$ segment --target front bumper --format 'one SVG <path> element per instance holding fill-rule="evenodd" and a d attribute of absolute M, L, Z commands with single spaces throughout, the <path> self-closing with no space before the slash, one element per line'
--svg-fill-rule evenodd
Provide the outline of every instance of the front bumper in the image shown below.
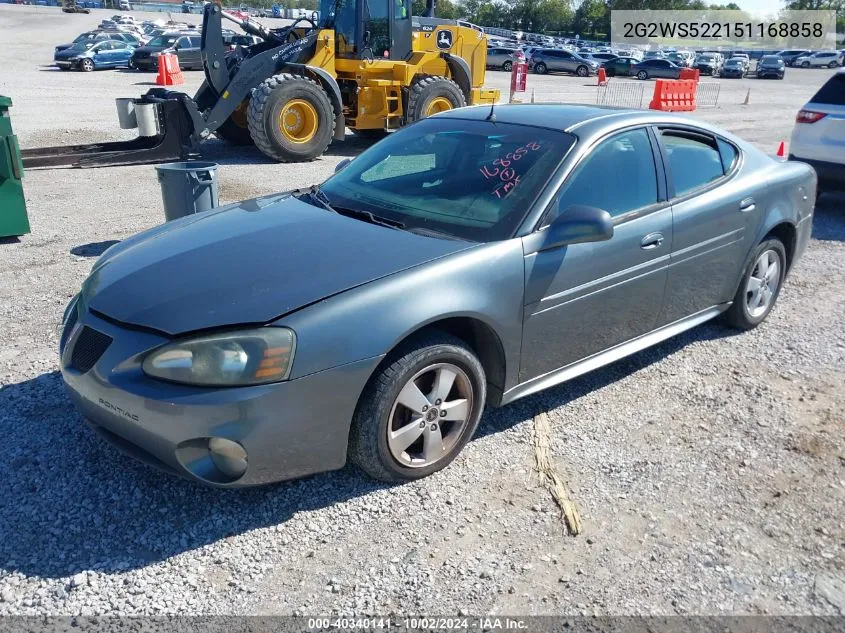
<path fill-rule="evenodd" d="M 131 61 L 136 69 L 145 70 L 157 69 L 158 65 L 158 57 L 146 57 L 140 58 L 132 57 Z"/>
<path fill-rule="evenodd" d="M 804 162 L 812 167 L 816 172 L 818 179 L 818 185 L 820 190 L 828 190 L 845 191 L 845 164 L 835 163 L 815 160 L 803 158 L 790 154 L 789 160 Z"/>
<path fill-rule="evenodd" d="M 358 397 L 381 357 L 371 358 L 285 382 L 251 387 L 209 389 L 167 383 L 149 378 L 140 367 L 145 354 L 169 340 L 155 334 L 127 329 L 81 311 L 79 319 L 63 346 L 61 364 L 62 375 L 74 404 L 99 434 L 125 452 L 163 470 L 213 486 L 242 487 L 268 483 L 344 467 L 348 434 Z M 235 478 L 219 471 L 208 449 L 209 437 L 235 441 L 246 451 L 248 466 L 243 474 Z M 78 363 L 85 350 L 76 351 L 86 326 L 113 339 L 88 371 Z"/>
<path fill-rule="evenodd" d="M 758 69 L 757 73 L 757 77 L 760 78 L 774 77 L 779 79 L 783 78 L 785 74 L 783 70 L 776 70 Z"/>

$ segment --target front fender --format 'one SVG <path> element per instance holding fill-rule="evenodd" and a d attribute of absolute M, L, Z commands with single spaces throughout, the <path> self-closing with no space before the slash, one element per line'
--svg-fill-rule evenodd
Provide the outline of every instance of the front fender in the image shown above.
<path fill-rule="evenodd" d="M 384 356 L 415 331 L 445 318 L 469 317 L 485 323 L 500 339 L 505 362 L 505 389 L 515 385 L 518 375 L 523 316 L 524 266 L 520 240 L 479 245 L 363 285 L 326 299 L 279 319 L 276 324 L 294 329 L 297 336 L 297 349 L 290 378 L 297 378 L 330 368 L 369 358 Z"/>

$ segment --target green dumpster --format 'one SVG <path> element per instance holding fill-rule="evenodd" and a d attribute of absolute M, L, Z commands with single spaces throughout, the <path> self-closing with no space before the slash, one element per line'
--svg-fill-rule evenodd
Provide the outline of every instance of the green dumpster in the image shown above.
<path fill-rule="evenodd" d="M 9 112 L 12 102 L 9 97 L 0 96 L 0 237 L 17 236 L 29 233 L 30 229 L 26 209 L 22 183 L 23 173 L 23 167 L 17 137 L 13 134 Z"/>

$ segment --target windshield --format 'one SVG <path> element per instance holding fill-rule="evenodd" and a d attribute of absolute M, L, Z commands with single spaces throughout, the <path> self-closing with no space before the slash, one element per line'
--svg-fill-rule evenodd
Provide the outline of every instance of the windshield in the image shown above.
<path fill-rule="evenodd" d="M 492 241 L 510 238 L 556 168 L 574 143 L 574 138 L 567 133 L 529 126 L 445 118 L 430 118 L 391 135 L 362 154 L 321 186 L 332 206 L 365 211 L 394 222 L 400 222 L 409 230 L 426 229 L 473 241 Z"/>
<path fill-rule="evenodd" d="M 732 58 L 734 59 L 729 59 L 726 63 L 726 65 L 731 66 L 736 66 L 740 65 L 744 63 L 744 61 L 740 59 Z"/>
<path fill-rule="evenodd" d="M 177 41 L 180 36 L 176 35 L 170 35 L 166 36 L 162 35 L 154 38 L 148 42 L 147 46 L 152 47 L 158 47 L 167 48 L 173 45 Z"/>
<path fill-rule="evenodd" d="M 91 41 L 81 41 L 75 43 L 71 46 L 71 50 L 80 51 L 84 51 L 89 49 L 94 46 L 95 42 Z"/>
<path fill-rule="evenodd" d="M 73 41 L 74 43 L 81 42 L 88 40 L 92 40 L 96 38 L 96 33 L 83 33 L 75 38 Z"/>
<path fill-rule="evenodd" d="M 766 64 L 783 65 L 783 59 L 779 57 L 773 56 L 764 56 L 761 60 L 760 64 Z"/>
<path fill-rule="evenodd" d="M 698 61 L 703 62 L 712 62 L 715 58 L 712 56 L 707 55 L 703 55 L 698 57 Z"/>

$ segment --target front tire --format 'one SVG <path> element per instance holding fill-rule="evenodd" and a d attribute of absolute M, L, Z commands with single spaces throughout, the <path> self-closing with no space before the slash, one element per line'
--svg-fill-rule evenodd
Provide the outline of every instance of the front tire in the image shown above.
<path fill-rule="evenodd" d="M 423 76 L 412 83 L 408 100 L 407 119 L 408 123 L 420 120 L 438 113 L 466 106 L 466 100 L 459 86 L 453 81 L 445 77 L 437 76 Z"/>
<path fill-rule="evenodd" d="M 832 69 L 838 67 L 838 63 L 836 62 L 832 62 L 828 64 L 828 68 Z"/>
<path fill-rule="evenodd" d="M 502 69 L 506 72 L 510 72 L 512 69 L 512 62 L 510 61 L 505 61 L 502 66 Z"/>
<path fill-rule="evenodd" d="M 362 394 L 352 422 L 349 441 L 349 456 L 352 462 L 371 477 L 387 482 L 399 482 L 422 478 L 444 468 L 453 461 L 475 432 L 484 408 L 486 397 L 486 380 L 483 368 L 475 355 L 463 341 L 444 332 L 433 331 L 409 340 L 392 353 L 370 381 Z"/>
<path fill-rule="evenodd" d="M 808 68 L 810 67 L 810 63 L 805 61 L 801 65 L 802 68 Z"/>
<path fill-rule="evenodd" d="M 286 73 L 268 78 L 254 90 L 248 107 L 248 126 L 251 137 L 257 147 L 267 156 L 281 162 L 301 162 L 313 160 L 323 154 L 331 143 L 334 125 L 334 111 L 328 96 L 321 86 L 311 79 Z"/>
<path fill-rule="evenodd" d="M 588 77 L 589 75 L 589 70 L 586 66 L 582 65 L 577 67 L 576 71 L 576 75 L 579 77 Z"/>
<path fill-rule="evenodd" d="M 223 140 L 232 145 L 239 146 L 246 146 L 254 144 L 249 128 L 248 114 L 249 106 L 249 99 L 242 102 L 236 109 L 216 131 L 216 135 Z"/>
<path fill-rule="evenodd" d="M 728 324 L 737 329 L 748 330 L 755 328 L 767 318 L 776 303 L 786 272 L 786 252 L 783 244 L 777 238 L 770 238 L 762 242 L 755 250 L 743 275 L 732 305 L 724 315 Z"/>
<path fill-rule="evenodd" d="M 91 59 L 85 58 L 80 62 L 79 68 L 84 72 L 92 72 L 94 69 L 94 63 Z"/>
<path fill-rule="evenodd" d="M 534 67 L 534 72 L 538 74 L 546 74 L 548 70 L 546 64 L 542 62 L 538 62 Z"/>

